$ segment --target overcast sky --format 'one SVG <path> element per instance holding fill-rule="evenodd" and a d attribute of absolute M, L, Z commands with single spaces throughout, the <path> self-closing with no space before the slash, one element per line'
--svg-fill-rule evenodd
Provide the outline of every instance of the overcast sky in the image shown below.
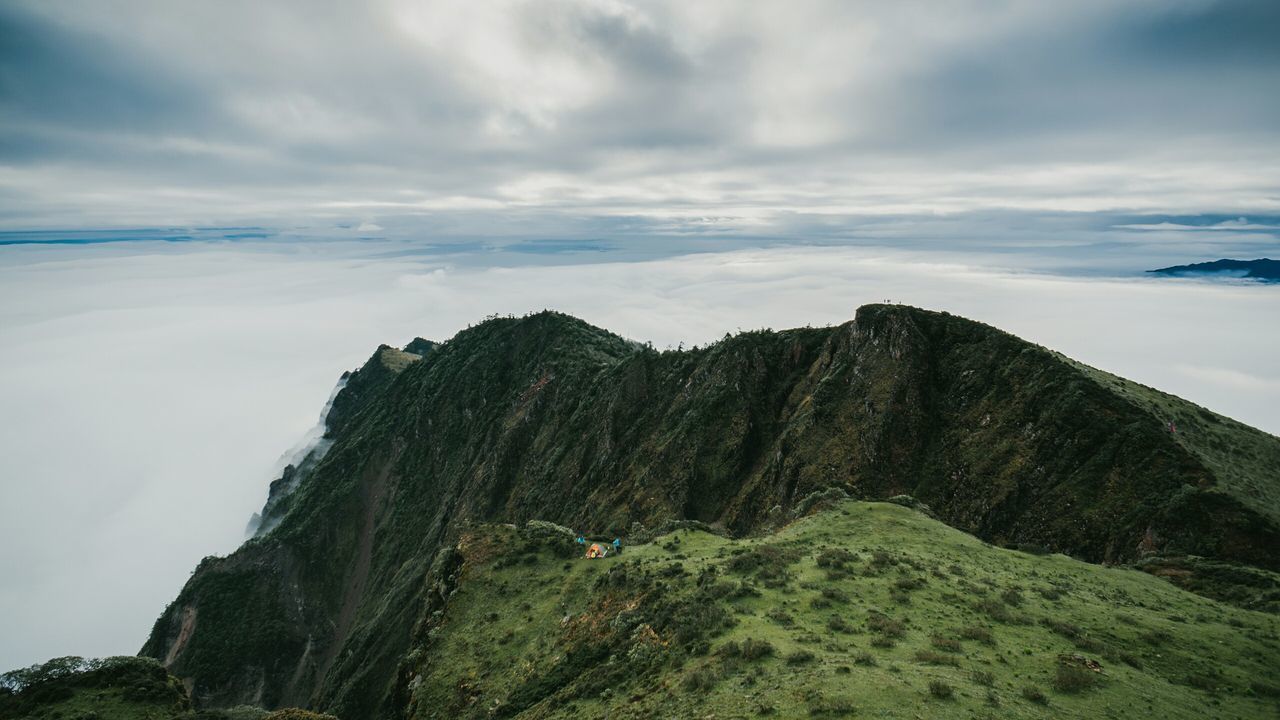
<path fill-rule="evenodd" d="M 859 304 L 889 299 L 970 316 L 1275 433 L 1280 431 L 1280 284 L 1144 278 L 1143 270 L 1182 262 L 1280 254 L 1280 9 L 1275 0 L 818 2 L 555 0 L 548 2 L 66 2 L 0 3 L 0 654 L 0 671 L 62 655 L 132 654 L 202 556 L 233 551 L 281 456 L 310 429 L 341 371 L 358 366 L 379 343 L 403 344 L 416 335 L 442 340 L 486 315 L 556 308 L 657 346 L 708 342 L 738 329 L 844 322 Z"/>
<path fill-rule="evenodd" d="M 367 2 L 31 1 L 0 6 L 0 162 L 0 220 L 10 228 L 320 222 L 478 210 L 635 219 L 697 228 L 755 229 L 791 215 L 922 213 L 991 209 L 1253 214 L 1280 212 L 1280 42 L 1280 4 L 1270 0 L 1135 0 L 883 2 L 792 2 L 575 0 L 470 2 L 375 0 Z M 468 213 L 468 230 L 482 233 L 499 218 Z"/>

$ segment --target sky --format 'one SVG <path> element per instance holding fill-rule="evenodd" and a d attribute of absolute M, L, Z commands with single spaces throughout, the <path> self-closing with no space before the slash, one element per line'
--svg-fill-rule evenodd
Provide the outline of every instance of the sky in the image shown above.
<path fill-rule="evenodd" d="M 0 671 L 63 655 L 132 654 L 201 557 L 234 551 L 283 456 L 308 432 L 342 371 L 359 366 L 379 343 L 403 345 L 416 336 L 442 340 L 488 315 L 558 309 L 657 347 L 707 343 L 739 329 L 843 323 L 860 304 L 889 300 L 966 315 L 1277 434 L 1280 420 L 1280 337 L 1274 333 L 1280 287 L 1228 279 L 1154 279 L 1145 269 L 1227 257 L 1280 257 L 1280 3 L 1268 0 L 843 2 L 630 2 L 607 0 L 425 2 L 14 2 L 0 3 L 0 502 Z"/>

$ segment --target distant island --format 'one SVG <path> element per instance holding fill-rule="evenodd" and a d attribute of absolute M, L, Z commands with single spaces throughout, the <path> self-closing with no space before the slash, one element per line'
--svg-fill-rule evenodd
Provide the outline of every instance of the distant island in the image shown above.
<path fill-rule="evenodd" d="M 1223 259 L 1207 262 L 1166 267 L 1147 272 L 1176 277 L 1218 276 L 1256 280 L 1264 282 L 1280 282 L 1280 261 L 1266 258 L 1250 260 Z"/>

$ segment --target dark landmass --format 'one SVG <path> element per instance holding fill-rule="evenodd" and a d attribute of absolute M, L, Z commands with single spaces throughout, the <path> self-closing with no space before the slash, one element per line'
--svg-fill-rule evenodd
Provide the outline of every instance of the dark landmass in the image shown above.
<path fill-rule="evenodd" d="M 1263 258 L 1251 260 L 1220 259 L 1215 261 L 1167 267 L 1148 271 L 1156 274 L 1179 277 L 1217 276 L 1242 278 L 1268 282 L 1280 282 L 1280 261 Z"/>

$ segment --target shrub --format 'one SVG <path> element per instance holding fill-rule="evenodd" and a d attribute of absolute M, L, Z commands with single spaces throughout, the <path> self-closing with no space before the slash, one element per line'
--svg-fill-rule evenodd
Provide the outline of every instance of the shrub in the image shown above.
<path fill-rule="evenodd" d="M 956 658 L 950 655 L 946 655 L 929 650 L 920 650 L 914 655 L 917 661 L 932 665 L 941 665 L 958 666 L 959 662 Z"/>
<path fill-rule="evenodd" d="M 886 636 L 877 636 L 870 641 L 871 646 L 878 648 L 887 649 L 892 648 L 896 646 L 896 642 L 892 637 Z"/>
<path fill-rule="evenodd" d="M 775 650 L 774 646 L 766 640 L 758 640 L 751 638 L 747 638 L 742 641 L 741 646 L 740 655 L 743 659 L 750 660 L 760 659 L 774 654 Z"/>
<path fill-rule="evenodd" d="M 1190 686 L 1209 693 L 1213 693 L 1217 691 L 1221 684 L 1221 677 L 1217 672 L 1211 671 L 1205 672 L 1193 672 L 1185 676 L 1184 683 Z"/>
<path fill-rule="evenodd" d="M 947 652 L 957 653 L 962 652 L 962 647 L 959 641 L 953 638 L 949 638 L 937 635 L 931 636 L 931 643 L 934 647 Z"/>
<path fill-rule="evenodd" d="M 338 720 L 335 716 L 304 710 L 297 708 L 285 708 L 270 713 L 262 720 Z"/>
<path fill-rule="evenodd" d="M 990 687 L 994 686 L 995 680 L 994 674 L 988 671 L 975 670 L 971 674 L 971 678 L 973 682 L 981 686 Z"/>
<path fill-rule="evenodd" d="M 827 628 L 833 632 L 842 633 L 846 633 L 851 632 L 853 628 L 842 618 L 836 615 L 832 615 L 827 622 Z"/>
<path fill-rule="evenodd" d="M 1090 689 L 1098 683 L 1098 675 L 1091 670 L 1077 665 L 1061 664 L 1057 668 L 1052 684 L 1053 688 L 1059 692 L 1068 693 L 1075 693 Z"/>
<path fill-rule="evenodd" d="M 850 715 L 856 712 L 856 707 L 850 699 L 843 697 L 830 698 L 818 697 L 811 700 L 809 704 L 809 714 L 813 717 L 842 717 Z"/>
<path fill-rule="evenodd" d="M 1023 601 L 1023 598 L 1021 592 L 1018 588 L 1010 588 L 1001 593 L 1001 599 L 1007 604 L 1015 607 L 1020 606 Z"/>
<path fill-rule="evenodd" d="M 713 689 L 719 679 L 718 674 L 709 668 L 705 667 L 700 667 L 685 675 L 681 682 L 682 687 L 687 691 L 692 692 L 705 692 Z"/>
<path fill-rule="evenodd" d="M 798 665 L 813 662 L 816 658 L 815 654 L 808 650 L 801 649 L 791 653 L 785 657 L 785 662 L 789 665 Z"/>
<path fill-rule="evenodd" d="M 874 655 L 866 651 L 860 651 L 854 658 L 854 663 L 858 665 L 867 666 L 874 666 L 877 664 Z"/>
<path fill-rule="evenodd" d="M 934 680 L 929 683 L 928 688 L 930 695 L 937 699 L 952 699 L 954 692 L 952 686 L 940 680 Z"/>
<path fill-rule="evenodd" d="M 928 583 L 923 577 L 903 577 L 898 579 L 893 583 L 896 589 L 908 592 L 923 588 Z"/>
<path fill-rule="evenodd" d="M 1161 645 L 1173 638 L 1172 634 L 1164 630 L 1154 630 L 1143 633 L 1139 636 L 1141 640 L 1152 645 Z"/>
<path fill-rule="evenodd" d="M 768 588 L 783 584 L 790 576 L 788 567 L 800 558 L 800 552 L 794 548 L 777 545 L 762 545 L 736 554 L 728 561 L 728 570 L 740 574 L 753 574 L 762 580 Z"/>
<path fill-rule="evenodd" d="M 856 562 L 859 559 L 857 555 L 843 548 L 828 548 L 819 553 L 816 559 L 816 563 L 817 567 L 827 569 L 843 569 L 849 564 Z"/>
<path fill-rule="evenodd" d="M 740 642 L 728 641 L 716 649 L 716 656 L 731 658 L 740 658 L 751 661 L 774 654 L 774 647 L 767 641 L 754 639 L 749 637 Z"/>
<path fill-rule="evenodd" d="M 1003 623 L 1010 623 L 1014 622 L 1014 617 L 1004 604 L 990 599 L 985 599 L 975 604 L 975 609 L 985 614 L 993 620 Z"/>
<path fill-rule="evenodd" d="M 789 627 L 794 624 L 794 618 L 787 612 L 781 608 L 773 608 L 765 615 L 771 620 L 780 625 Z"/>
<path fill-rule="evenodd" d="M 1048 586 L 1036 588 L 1036 591 L 1044 598 L 1051 601 L 1056 601 L 1060 599 L 1062 595 L 1062 591 L 1055 587 Z"/>
<path fill-rule="evenodd" d="M 1029 685 L 1022 688 L 1021 693 L 1024 698 L 1036 704 L 1044 705 L 1048 705 L 1048 698 L 1037 686 Z"/>
<path fill-rule="evenodd" d="M 960 629 L 958 633 L 962 639 L 978 641 L 988 645 L 995 645 L 994 635 L 987 628 L 976 626 L 970 626 Z"/>
<path fill-rule="evenodd" d="M 822 589 L 821 593 L 822 597 L 830 601 L 838 603 L 847 603 L 849 599 L 847 594 L 837 588 L 831 587 L 827 587 Z"/>
<path fill-rule="evenodd" d="M 882 636 L 895 638 L 902 637 L 905 633 L 905 627 L 903 622 L 879 613 L 872 613 L 868 618 L 867 625 L 871 631 Z"/>

